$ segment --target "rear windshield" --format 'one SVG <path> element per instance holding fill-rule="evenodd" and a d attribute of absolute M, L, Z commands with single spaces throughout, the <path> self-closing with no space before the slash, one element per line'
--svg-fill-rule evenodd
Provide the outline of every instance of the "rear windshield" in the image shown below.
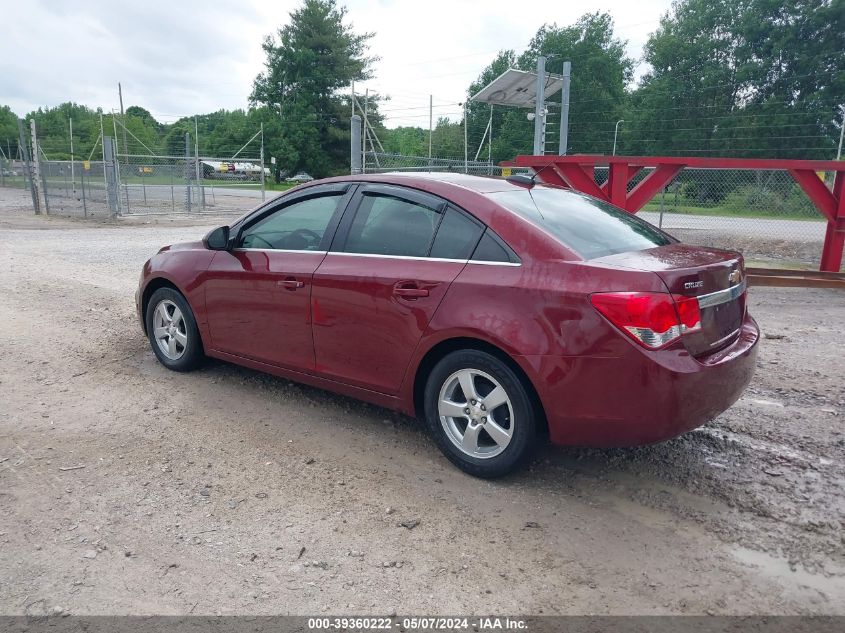
<path fill-rule="evenodd" d="M 673 243 L 674 239 L 643 220 L 600 200 L 566 190 L 536 186 L 530 189 L 493 193 L 489 194 L 495 201 L 543 228 L 584 259 L 591 259 L 621 253 L 642 250 Z"/>

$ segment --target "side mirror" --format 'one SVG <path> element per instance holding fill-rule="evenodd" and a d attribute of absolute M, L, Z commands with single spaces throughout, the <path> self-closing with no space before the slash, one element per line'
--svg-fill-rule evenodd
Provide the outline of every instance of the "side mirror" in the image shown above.
<path fill-rule="evenodd" d="M 203 239 L 204 246 L 211 250 L 229 250 L 229 238 L 230 230 L 228 226 L 221 226 L 210 231 Z"/>

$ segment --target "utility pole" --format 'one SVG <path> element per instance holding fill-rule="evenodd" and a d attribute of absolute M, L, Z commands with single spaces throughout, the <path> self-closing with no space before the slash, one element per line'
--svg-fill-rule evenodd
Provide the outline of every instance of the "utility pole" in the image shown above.
<path fill-rule="evenodd" d="M 73 136 L 73 132 L 72 117 L 69 117 L 70 146 L 71 164 L 71 170 L 72 190 L 75 194 L 75 178 L 74 157 Z"/>
<path fill-rule="evenodd" d="M 565 61 L 563 65 L 563 82 L 562 87 L 561 110 L 560 138 L 559 145 L 559 155 L 566 155 L 568 151 L 568 136 L 569 120 L 571 61 Z"/>
<path fill-rule="evenodd" d="M 126 121 L 124 113 L 124 109 L 122 95 L 122 88 L 120 82 L 118 84 L 119 91 L 120 111 L 123 129 L 124 150 L 124 154 L 128 155 L 127 133 L 126 130 Z"/>
<path fill-rule="evenodd" d="M 534 126 L 534 138 L 533 155 L 544 155 L 545 117 L 545 67 L 546 57 L 541 55 L 537 60 L 537 72 L 536 95 Z"/>

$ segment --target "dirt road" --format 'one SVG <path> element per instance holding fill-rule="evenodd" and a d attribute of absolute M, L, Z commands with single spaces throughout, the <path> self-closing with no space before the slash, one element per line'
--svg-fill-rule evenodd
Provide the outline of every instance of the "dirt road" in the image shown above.
<path fill-rule="evenodd" d="M 132 296 L 142 262 L 162 244 L 201 235 L 205 227 L 160 221 L 152 225 L 106 226 L 31 217 L 19 192 L 0 191 L 0 601 L 0 613 L 149 614 L 393 613 L 644 614 L 845 613 L 845 401 L 842 326 L 845 321 L 845 292 L 751 289 L 751 307 L 766 335 L 753 385 L 736 406 L 702 429 L 656 447 L 603 451 L 544 448 L 527 471 L 494 483 L 469 478 L 447 464 L 416 421 L 351 400 L 216 361 L 187 376 L 165 371 L 155 360 L 136 322 Z"/>

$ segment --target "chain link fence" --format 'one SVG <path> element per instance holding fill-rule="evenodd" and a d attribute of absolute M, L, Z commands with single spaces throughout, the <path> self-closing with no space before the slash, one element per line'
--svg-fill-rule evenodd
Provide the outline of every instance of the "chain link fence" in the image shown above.
<path fill-rule="evenodd" d="M 104 218 L 112 216 L 109 204 L 106 178 L 103 161 L 80 161 L 41 161 L 40 165 L 44 198 L 46 205 L 46 212 L 57 215 Z"/>
<path fill-rule="evenodd" d="M 27 188 L 27 184 L 25 172 L 26 166 L 24 162 L 19 160 L 15 160 L 6 156 L 5 152 L 0 153 L 0 187 L 9 187 L 23 189 Z"/>
<path fill-rule="evenodd" d="M 780 265 L 790 267 L 818 267 L 827 222 L 788 172 L 780 170 L 695 169 L 688 168 L 681 171 L 675 179 L 642 208 L 637 215 L 687 243 L 741 251 L 750 260 L 761 265 Z M 643 170 L 627 184 L 630 192 L 652 170 Z M 594 170 L 596 182 L 600 185 L 607 180 L 607 168 Z M 819 178 L 832 180 L 832 174 L 822 174 Z"/>
<path fill-rule="evenodd" d="M 118 155 L 117 162 L 119 173 L 120 190 L 119 213 L 123 215 L 144 214 L 185 214 L 245 210 L 257 205 L 266 198 L 264 180 L 269 174 L 265 168 L 263 176 L 260 158 L 238 158 L 234 160 L 225 158 L 145 155 Z"/>

